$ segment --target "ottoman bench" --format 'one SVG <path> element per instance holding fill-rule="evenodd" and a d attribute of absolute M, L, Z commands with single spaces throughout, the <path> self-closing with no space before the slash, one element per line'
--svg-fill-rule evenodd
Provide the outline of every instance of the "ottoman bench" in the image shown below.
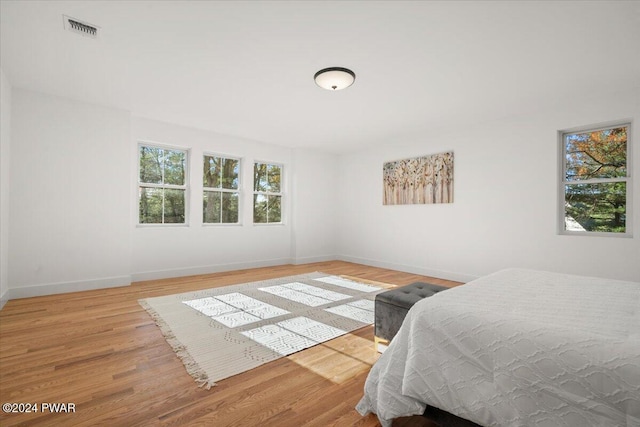
<path fill-rule="evenodd" d="M 382 352 L 397 333 L 405 318 L 410 308 L 417 302 L 449 288 L 442 286 L 419 282 L 414 283 L 378 294 L 375 298 L 375 334 L 374 338 L 376 351 Z"/>

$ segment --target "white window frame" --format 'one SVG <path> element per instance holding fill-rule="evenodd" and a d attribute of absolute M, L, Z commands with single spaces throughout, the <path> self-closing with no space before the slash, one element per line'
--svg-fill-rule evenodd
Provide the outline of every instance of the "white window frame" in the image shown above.
<path fill-rule="evenodd" d="M 189 189 L 190 171 L 190 149 L 182 147 L 140 140 L 137 146 L 137 168 L 136 214 L 138 227 L 182 227 L 189 226 L 189 217 L 190 195 Z M 185 152 L 185 181 L 184 185 L 166 184 L 142 183 L 140 179 L 140 148 L 144 146 L 168 150 L 181 151 Z M 185 191 L 185 223 L 141 223 L 139 210 L 140 198 L 140 188 L 178 189 Z M 163 193 L 163 222 L 164 220 L 164 191 Z M 163 182 L 164 180 L 164 168 L 163 170 Z"/>
<path fill-rule="evenodd" d="M 203 181 L 203 192 L 202 209 L 204 210 L 204 198 L 205 192 L 217 192 L 238 193 L 238 221 L 234 223 L 216 222 L 204 222 L 204 211 L 202 218 L 203 226 L 231 226 L 242 225 L 242 214 L 243 210 L 242 195 L 242 181 L 243 159 L 240 157 L 218 153 L 204 152 L 202 158 L 204 164 L 205 157 L 214 157 L 238 161 L 238 189 L 231 189 L 207 187 L 204 186 L 204 178 Z"/>
<path fill-rule="evenodd" d="M 633 221 L 632 178 L 632 124 L 631 120 L 622 120 L 620 121 L 610 122 L 558 131 L 559 157 L 558 218 L 558 234 L 562 235 L 583 236 L 612 237 L 619 237 L 628 238 L 633 237 L 632 228 Z M 618 127 L 627 127 L 626 158 L 626 168 L 627 172 L 626 177 L 610 178 L 598 178 L 575 181 L 566 181 L 566 148 L 565 137 L 568 135 L 591 132 L 615 128 Z M 625 233 L 609 232 L 566 230 L 565 223 L 565 200 L 566 196 L 565 191 L 566 185 L 608 183 L 615 182 L 626 182 L 625 219 Z"/>
<path fill-rule="evenodd" d="M 285 180 L 285 165 L 281 163 L 270 161 L 254 160 L 252 166 L 252 185 L 251 216 L 253 225 L 258 226 L 281 225 L 285 224 L 285 203 L 284 205 L 285 197 L 284 186 Z M 255 164 L 263 164 L 277 166 L 280 168 L 280 192 L 260 191 L 256 191 L 253 184 L 253 179 L 255 171 Z M 255 222 L 254 214 L 255 206 L 255 195 L 264 195 L 268 198 L 270 196 L 279 196 L 281 205 L 280 218 L 280 222 L 271 222 L 259 223 Z"/>

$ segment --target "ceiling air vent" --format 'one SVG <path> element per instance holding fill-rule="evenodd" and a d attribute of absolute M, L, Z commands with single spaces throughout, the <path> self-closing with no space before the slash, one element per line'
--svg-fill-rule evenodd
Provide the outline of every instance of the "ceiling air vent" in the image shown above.
<path fill-rule="evenodd" d="M 88 37 L 96 39 L 98 37 L 98 33 L 99 27 L 98 27 L 65 15 L 63 15 L 64 23 L 64 28 L 72 32 Z"/>

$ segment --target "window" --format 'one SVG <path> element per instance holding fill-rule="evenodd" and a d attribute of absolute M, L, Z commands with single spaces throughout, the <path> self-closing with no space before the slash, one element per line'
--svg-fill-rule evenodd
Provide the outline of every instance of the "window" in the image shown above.
<path fill-rule="evenodd" d="M 204 190 L 203 199 L 203 223 L 230 223 L 237 224 L 239 220 L 239 177 L 240 159 L 227 158 L 211 155 L 205 155 L 203 164 L 204 168 L 203 179 L 203 186 Z"/>
<path fill-rule="evenodd" d="M 585 234 L 631 236 L 630 224 L 631 196 L 631 189 L 629 144 L 630 124 L 621 124 L 614 126 L 580 130 L 573 132 L 561 132 L 562 169 L 560 194 L 564 196 L 561 202 L 561 234 Z"/>
<path fill-rule="evenodd" d="M 254 223 L 282 223 L 281 207 L 282 203 L 282 188 L 281 184 L 282 172 L 282 166 L 276 164 L 258 163 L 254 163 L 254 187 L 253 210 L 253 219 Z"/>
<path fill-rule="evenodd" d="M 185 224 L 187 154 L 185 150 L 140 144 L 139 149 L 139 224 Z"/>

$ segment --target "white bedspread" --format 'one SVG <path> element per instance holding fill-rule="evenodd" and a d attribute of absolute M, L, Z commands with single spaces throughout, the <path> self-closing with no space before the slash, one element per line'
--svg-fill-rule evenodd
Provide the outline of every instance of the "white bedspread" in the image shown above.
<path fill-rule="evenodd" d="M 384 427 L 390 426 L 393 418 L 424 413 L 425 403 L 485 426 L 614 427 L 640 427 L 640 283 L 611 280 L 509 268 L 422 300 L 411 309 L 396 337 L 371 370 L 365 385 L 365 394 L 356 409 L 362 414 L 376 413 Z"/>

